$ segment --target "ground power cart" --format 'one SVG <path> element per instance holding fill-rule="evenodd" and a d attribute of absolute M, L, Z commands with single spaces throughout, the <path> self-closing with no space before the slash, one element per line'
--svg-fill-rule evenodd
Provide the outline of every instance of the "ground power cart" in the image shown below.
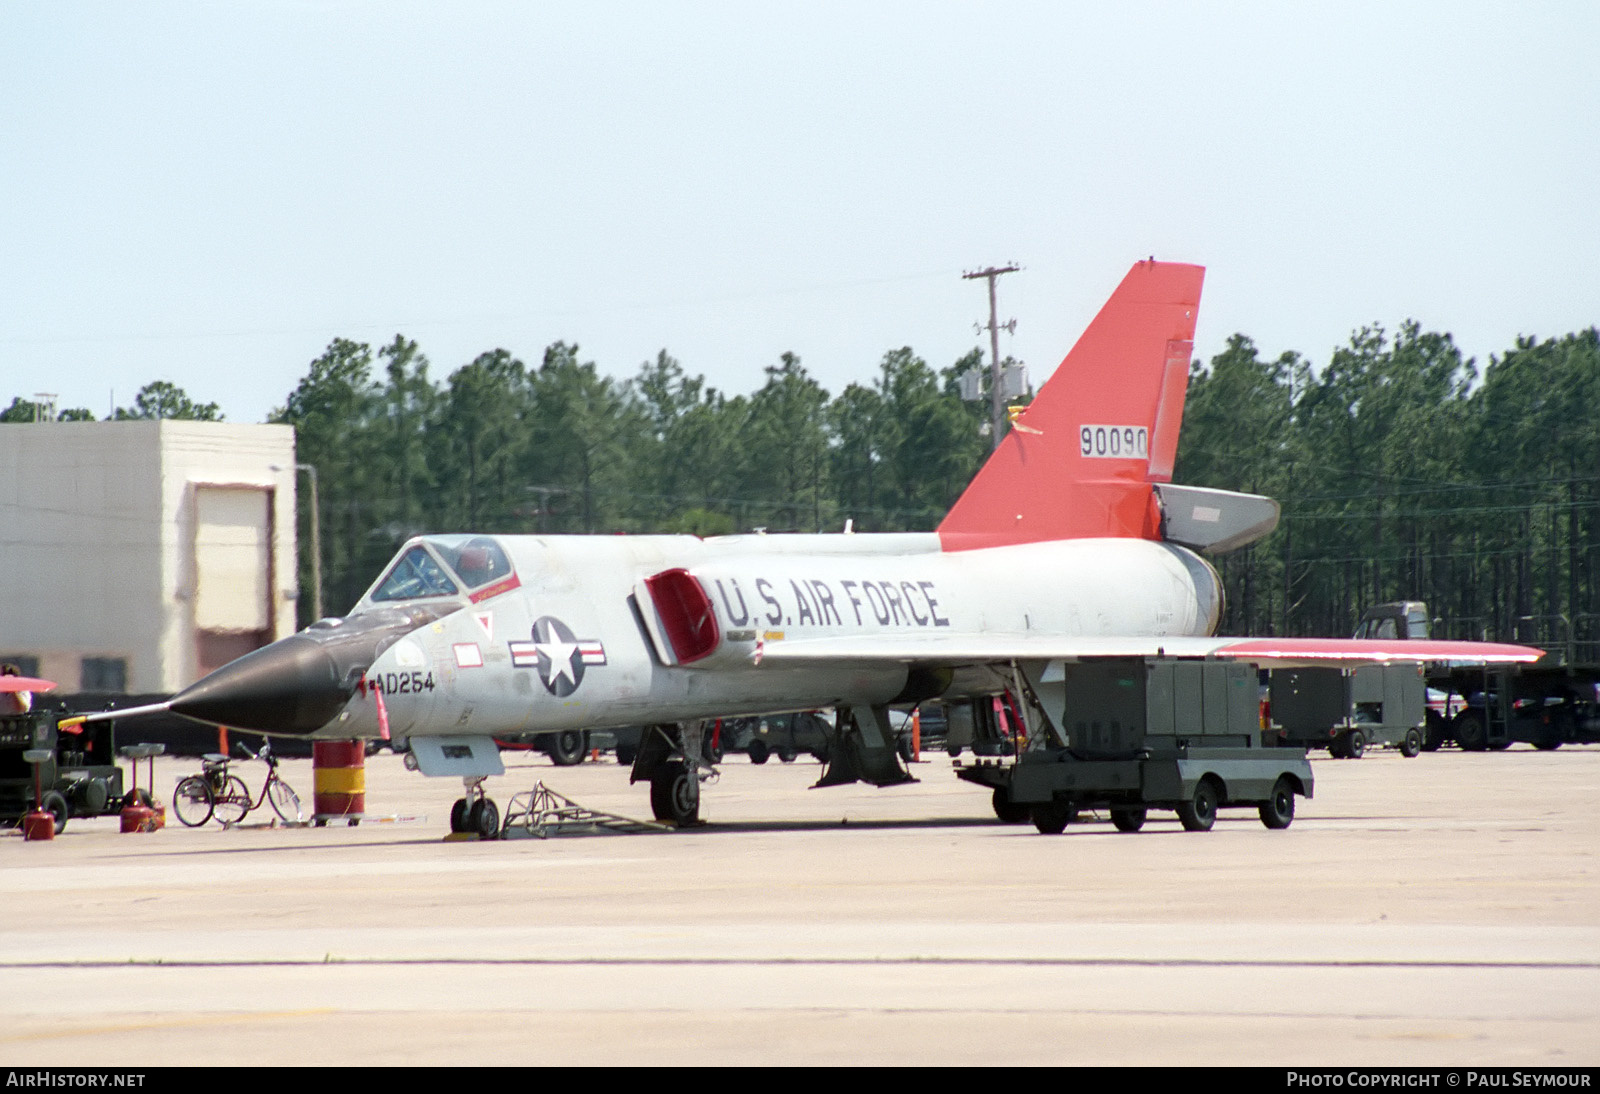
<path fill-rule="evenodd" d="M 1407 758 L 1414 758 L 1423 750 L 1426 707 L 1426 690 L 1422 665 L 1414 663 L 1363 666 L 1353 669 L 1319 667 L 1272 670 L 1269 678 L 1270 740 L 1301 749 L 1326 748 L 1333 758 L 1358 759 L 1372 746 L 1394 746 Z"/>
<path fill-rule="evenodd" d="M 62 831 L 70 818 L 116 815 L 132 800 L 133 792 L 124 792 L 124 775 L 115 758 L 113 722 L 88 723 L 63 732 L 57 729 L 59 712 L 35 711 L 29 713 L 0 715 L 0 824 L 16 825 L 35 805 L 35 766 L 23 757 L 29 750 L 48 750 L 52 756 L 37 767 L 41 809 L 54 815 L 55 831 Z M 150 805 L 150 795 L 142 787 L 136 792 L 141 804 Z"/>
<path fill-rule="evenodd" d="M 1252 666 L 1227 662 L 1154 658 L 1112 658 L 1051 663 L 1028 675 L 1036 706 L 1051 724 L 1033 728 L 1029 746 L 1009 761 L 980 759 L 957 769 L 960 778 L 993 788 L 995 809 L 1004 821 L 1031 821 L 1041 833 L 1060 833 L 1085 810 L 1105 810 L 1119 831 L 1138 832 L 1151 810 L 1173 810 L 1187 831 L 1209 831 L 1220 809 L 1252 807 L 1269 829 L 1284 829 L 1293 821 L 1296 796 L 1312 797 L 1314 780 L 1304 749 L 1263 746 L 1256 671 Z"/>

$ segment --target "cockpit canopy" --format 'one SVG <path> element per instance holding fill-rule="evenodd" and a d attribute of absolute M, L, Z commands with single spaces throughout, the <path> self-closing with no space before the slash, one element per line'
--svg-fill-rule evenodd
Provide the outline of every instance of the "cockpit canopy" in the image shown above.
<path fill-rule="evenodd" d="M 423 598 L 460 596 L 464 591 L 470 595 L 513 576 L 513 569 L 505 551 L 494 539 L 485 536 L 446 535 L 424 537 L 411 543 L 369 593 L 372 602 L 390 602 Z"/>

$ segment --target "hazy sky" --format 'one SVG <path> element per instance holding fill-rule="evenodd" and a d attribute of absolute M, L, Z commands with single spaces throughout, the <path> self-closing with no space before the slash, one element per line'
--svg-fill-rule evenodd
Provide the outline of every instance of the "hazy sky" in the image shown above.
<path fill-rule="evenodd" d="M 1196 351 L 1207 358 L 1240 330 L 1271 354 L 1296 348 L 1319 363 L 1359 325 L 1415 318 L 1485 362 L 1523 333 L 1547 338 L 1600 323 L 1600 3 L 777 3 L 29 2 L 0 4 L 0 405 L 44 390 L 102 416 L 151 379 L 169 379 L 237 421 L 261 421 L 335 335 L 381 344 L 400 331 L 422 343 L 438 380 L 483 351 L 503 346 L 535 365 L 548 342 L 570 340 L 605 371 L 625 378 L 663 347 L 720 388 L 749 393 L 783 351 L 793 351 L 831 392 L 872 377 L 885 350 L 908 344 L 939 368 L 974 346 L 987 298 L 962 270 L 1015 260 L 1027 268 L 1001 280 L 1001 317 L 1019 324 L 1001 343 L 1042 381 L 1134 260 L 1150 255 L 1208 266 Z"/>

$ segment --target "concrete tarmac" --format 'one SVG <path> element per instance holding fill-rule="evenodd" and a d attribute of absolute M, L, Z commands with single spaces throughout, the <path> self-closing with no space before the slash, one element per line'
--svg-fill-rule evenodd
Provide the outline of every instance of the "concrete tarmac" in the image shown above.
<path fill-rule="evenodd" d="M 680 832 L 474 842 L 445 840 L 459 781 L 422 779 L 387 754 L 368 761 L 367 823 L 300 828 L 214 825 L 123 836 L 114 819 L 74 820 L 53 843 L 0 834 L 0 1064 L 121 1067 L 185 1064 L 1179 1064 L 1590 1067 L 1600 1064 L 1600 837 L 1594 816 L 1600 748 L 1517 749 L 1314 761 L 1318 790 L 1286 832 L 1266 831 L 1252 810 L 1225 811 L 1210 834 L 1183 833 L 1172 814 L 1155 814 L 1141 834 L 1117 834 L 1103 816 L 1053 837 L 994 821 L 986 792 L 953 779 L 945 756 L 915 766 L 915 786 L 810 790 L 819 766 L 731 759 L 705 794 L 706 827 Z M 590 808 L 648 817 L 648 794 L 611 761 L 557 769 L 541 756 L 508 754 L 508 775 L 490 783 L 500 807 L 540 780 Z M 155 765 L 158 798 L 198 762 L 164 758 Z M 311 806 L 310 762 L 289 760 L 282 769 Z M 265 765 L 243 762 L 236 769 L 258 791 Z"/>

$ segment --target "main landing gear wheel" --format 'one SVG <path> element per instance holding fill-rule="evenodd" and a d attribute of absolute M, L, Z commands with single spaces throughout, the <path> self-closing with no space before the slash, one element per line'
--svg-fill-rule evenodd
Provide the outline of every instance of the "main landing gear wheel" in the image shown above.
<path fill-rule="evenodd" d="M 1118 831 L 1130 833 L 1139 831 L 1147 820 L 1147 809 L 1143 807 L 1133 807 L 1112 807 L 1110 811 L 1112 823 Z"/>
<path fill-rule="evenodd" d="M 1295 795 L 1293 786 L 1287 777 L 1280 776 L 1275 783 L 1271 797 L 1259 805 L 1259 817 L 1267 829 L 1280 830 L 1288 828 L 1292 822 L 1295 810 Z"/>
<path fill-rule="evenodd" d="M 681 762 L 675 761 L 660 766 L 651 778 L 651 804 L 656 820 L 675 824 L 681 827 L 697 824 L 699 820 L 700 787 L 697 773 Z"/>
<path fill-rule="evenodd" d="M 1028 805 L 1015 803 L 1011 799 L 1008 788 L 1000 785 L 993 789 L 992 800 L 992 807 L 998 819 L 1005 824 L 1019 824 L 1028 822 L 1031 818 L 1031 810 Z"/>
<path fill-rule="evenodd" d="M 583 761 L 586 751 L 585 733 L 578 730 L 568 730 L 556 734 L 549 738 L 546 750 L 547 754 L 556 766 L 575 766 Z"/>
<path fill-rule="evenodd" d="M 450 815 L 450 828 L 452 833 L 461 833 L 469 831 L 469 815 L 472 803 L 466 798 L 456 800 L 452 807 Z"/>
<path fill-rule="evenodd" d="M 1220 796 L 1215 784 L 1209 777 L 1198 783 L 1190 801 L 1178 805 L 1177 814 L 1186 831 L 1209 831 L 1213 826 L 1216 816 Z"/>
<path fill-rule="evenodd" d="M 491 799 L 481 798 L 471 804 L 468 814 L 468 830 L 477 834 L 480 839 L 493 840 L 499 837 L 500 820 L 498 807 Z"/>
<path fill-rule="evenodd" d="M 1036 828 L 1042 834 L 1061 834 L 1072 820 L 1076 819 L 1077 808 L 1069 802 L 1052 801 L 1047 803 L 1038 803 L 1031 806 L 1030 817 Z"/>

